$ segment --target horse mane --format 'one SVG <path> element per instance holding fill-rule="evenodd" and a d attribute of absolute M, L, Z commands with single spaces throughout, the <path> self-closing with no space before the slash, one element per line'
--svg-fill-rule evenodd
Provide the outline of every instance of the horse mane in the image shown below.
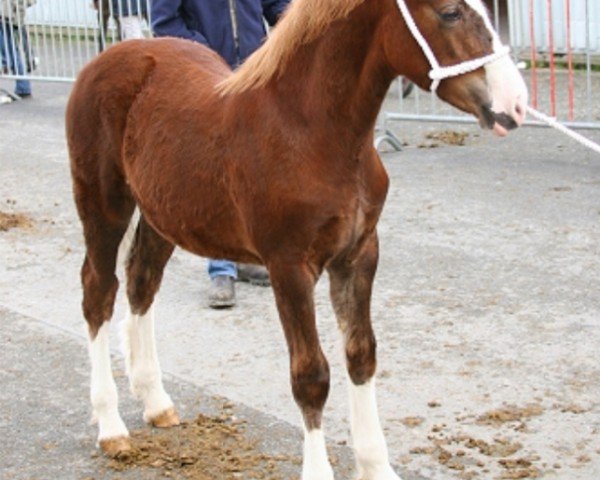
<path fill-rule="evenodd" d="M 222 95 L 238 93 L 263 86 L 270 80 L 281 73 L 294 53 L 302 46 L 319 37 L 330 24 L 345 17 L 355 8 L 366 0 L 293 0 L 265 43 L 228 77 L 218 84 L 217 88 Z"/>

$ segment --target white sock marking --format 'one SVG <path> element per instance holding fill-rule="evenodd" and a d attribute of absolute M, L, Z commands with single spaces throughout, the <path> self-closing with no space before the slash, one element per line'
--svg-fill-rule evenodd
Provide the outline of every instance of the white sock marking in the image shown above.
<path fill-rule="evenodd" d="M 99 330 L 95 339 L 89 342 L 89 351 L 91 363 L 91 383 L 90 394 L 93 411 L 93 417 L 99 424 L 99 434 L 98 441 L 121 436 L 129 436 L 128 431 L 118 412 L 118 395 L 116 385 L 113 378 L 111 366 L 109 343 L 109 322 L 105 322 Z"/>
<path fill-rule="evenodd" d="M 334 480 L 333 471 L 328 459 L 323 431 L 320 429 L 315 429 L 308 432 L 305 428 L 304 441 L 304 448 L 302 476 L 302 480 Z"/>
<path fill-rule="evenodd" d="M 173 407 L 173 403 L 169 395 L 165 392 L 162 381 L 162 375 L 157 355 L 154 332 L 154 322 L 153 305 L 144 315 L 132 314 L 129 308 L 122 330 L 123 352 L 125 359 L 126 369 L 129 377 L 131 390 L 133 394 L 144 402 L 144 419 L 148 421 L 162 413 L 166 410 Z"/>
<path fill-rule="evenodd" d="M 389 464 L 387 445 L 380 424 L 376 401 L 375 382 L 373 377 L 363 385 L 355 385 L 348 379 L 350 398 L 350 419 L 354 450 L 356 456 L 358 473 L 361 480 L 401 480 L 394 472 Z"/>

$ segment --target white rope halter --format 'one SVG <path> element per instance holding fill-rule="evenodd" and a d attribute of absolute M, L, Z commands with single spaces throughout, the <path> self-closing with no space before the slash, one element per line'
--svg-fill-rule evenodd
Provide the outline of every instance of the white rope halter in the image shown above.
<path fill-rule="evenodd" d="M 417 42 L 420 46 L 431 66 L 431 70 L 429 73 L 432 83 L 430 89 L 435 95 L 442 80 L 448 78 L 458 76 L 478 69 L 500 58 L 509 54 L 511 48 L 502 44 L 487 15 L 482 4 L 477 0 L 465 0 L 467 4 L 481 16 L 485 25 L 492 35 L 494 52 L 491 54 L 450 66 L 441 67 L 427 41 L 421 33 L 415 22 L 413 17 L 404 0 L 397 0 L 398 6 L 410 31 Z"/>

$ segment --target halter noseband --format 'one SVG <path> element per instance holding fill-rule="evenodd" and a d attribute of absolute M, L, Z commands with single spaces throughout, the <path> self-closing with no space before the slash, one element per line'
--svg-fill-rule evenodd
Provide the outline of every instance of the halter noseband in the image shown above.
<path fill-rule="evenodd" d="M 492 35 L 493 39 L 494 52 L 490 54 L 476 59 L 468 60 L 456 65 L 442 67 L 439 63 L 431 48 L 416 24 L 413 17 L 404 0 L 397 0 L 398 6 L 411 33 L 423 51 L 431 66 L 431 70 L 428 75 L 432 81 L 430 91 L 435 94 L 442 80 L 464 74 L 478 69 L 492 62 L 509 54 L 510 48 L 502 44 L 497 34 L 493 28 L 487 15 L 478 10 L 474 4 L 477 0 L 465 0 L 468 5 L 481 15 L 485 25 Z"/>

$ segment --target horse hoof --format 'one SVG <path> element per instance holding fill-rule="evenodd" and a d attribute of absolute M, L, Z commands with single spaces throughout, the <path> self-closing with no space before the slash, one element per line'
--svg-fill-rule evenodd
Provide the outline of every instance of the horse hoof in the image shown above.
<path fill-rule="evenodd" d="M 129 437 L 125 436 L 116 437 L 100 440 L 99 443 L 100 447 L 106 456 L 113 458 L 126 458 L 130 454 L 132 449 Z"/>
<path fill-rule="evenodd" d="M 180 425 L 180 420 L 178 414 L 173 406 L 154 417 L 149 419 L 149 423 L 154 427 L 161 428 L 166 428 Z"/>

